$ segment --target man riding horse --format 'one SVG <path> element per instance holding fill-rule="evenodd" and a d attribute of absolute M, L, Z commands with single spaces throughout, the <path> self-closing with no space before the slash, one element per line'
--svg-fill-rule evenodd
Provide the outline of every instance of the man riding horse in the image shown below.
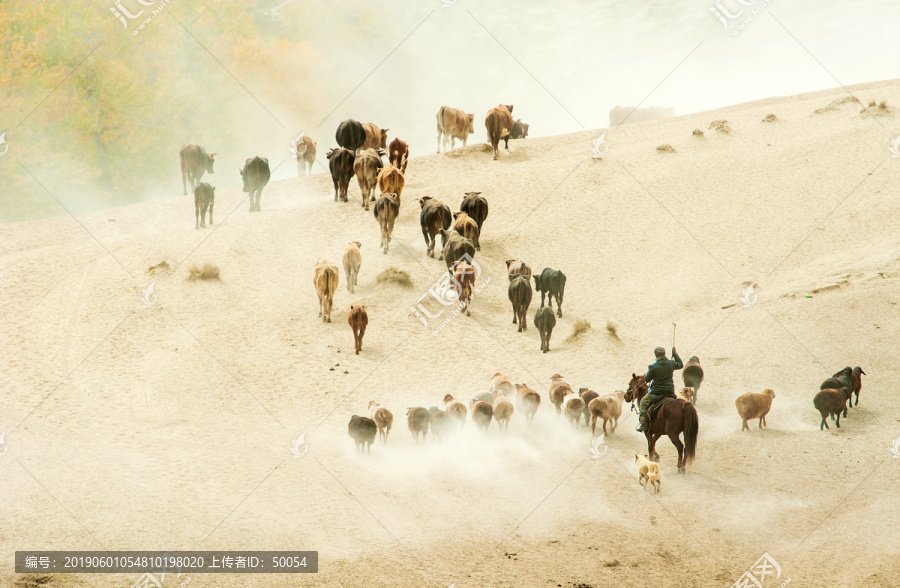
<path fill-rule="evenodd" d="M 646 383 L 650 385 L 649 391 L 640 403 L 639 424 L 636 431 L 647 432 L 649 428 L 649 407 L 666 397 L 676 398 L 673 377 L 674 371 L 685 367 L 673 346 L 672 351 L 673 360 L 666 358 L 664 347 L 658 347 L 654 350 L 656 361 L 648 366 L 648 370 L 644 377 Z"/>

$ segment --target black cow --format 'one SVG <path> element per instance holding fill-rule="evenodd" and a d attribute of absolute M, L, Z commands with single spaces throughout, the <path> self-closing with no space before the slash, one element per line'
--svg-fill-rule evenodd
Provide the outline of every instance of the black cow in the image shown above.
<path fill-rule="evenodd" d="M 195 229 L 206 228 L 205 218 L 207 210 L 209 211 L 209 224 L 213 226 L 213 220 L 214 194 L 215 188 L 209 184 L 204 182 L 199 184 L 194 190 L 195 200 Z"/>
<path fill-rule="evenodd" d="M 447 230 L 451 225 L 453 218 L 450 207 L 435 199 L 429 196 L 424 196 L 418 200 L 421 208 L 420 219 L 420 223 L 425 240 L 427 249 L 427 255 L 433 258 L 437 235 L 442 229 Z M 442 249 L 446 244 L 446 238 L 442 236 Z M 443 250 L 440 258 L 443 259 Z"/>
<path fill-rule="evenodd" d="M 528 134 L 529 125 L 521 121 L 521 119 L 517 119 L 513 124 L 513 128 L 509 136 L 512 139 L 527 138 Z"/>
<path fill-rule="evenodd" d="M 367 136 L 363 127 L 362 123 L 353 119 L 347 119 L 339 124 L 336 131 L 335 138 L 339 146 L 348 149 L 354 154 L 366 141 Z"/>
<path fill-rule="evenodd" d="M 267 158 L 256 157 L 248 158 L 245 162 L 244 168 L 239 171 L 243 180 L 243 191 L 249 193 L 250 205 L 249 212 L 260 211 L 260 200 L 262 189 L 266 186 L 270 179 L 271 175 Z"/>
<path fill-rule="evenodd" d="M 201 146 L 194 144 L 183 145 L 180 151 L 180 156 L 184 195 L 187 195 L 186 180 L 190 182 L 193 193 L 205 172 L 213 173 L 214 157 L 215 153 L 209 154 Z"/>
<path fill-rule="evenodd" d="M 335 201 L 337 203 L 339 196 L 341 201 L 348 202 L 348 197 L 347 195 L 349 183 L 354 174 L 355 152 L 345 148 L 338 148 L 328 151 L 326 156 L 329 161 L 329 168 L 333 181 L 335 192 Z"/>
<path fill-rule="evenodd" d="M 523 276 L 517 276 L 510 284 L 508 288 L 508 294 L 514 313 L 513 324 L 518 324 L 518 333 L 527 330 L 527 310 L 532 299 L 533 293 L 530 283 Z"/>
<path fill-rule="evenodd" d="M 442 256 L 451 276 L 453 276 L 453 267 L 466 253 L 473 259 L 475 254 L 475 250 L 474 243 L 469 239 L 464 237 L 455 231 L 441 229 L 443 247 Z"/>
<path fill-rule="evenodd" d="M 536 312 L 534 318 L 534 324 L 540 333 L 541 341 L 541 349 L 543 353 L 549 352 L 549 341 L 556 323 L 556 318 L 550 308 L 541 306 Z"/>
<path fill-rule="evenodd" d="M 480 237 L 482 230 L 482 226 L 484 221 L 488 215 L 488 204 L 485 197 L 480 196 L 481 192 L 468 192 L 465 196 L 460 206 L 460 211 L 464 212 L 475 221 L 478 226 L 478 233 L 474 242 L 477 250 L 480 250 Z"/>
<path fill-rule="evenodd" d="M 540 275 L 534 275 L 536 290 L 540 291 L 541 295 L 541 307 L 544 307 L 545 297 L 546 293 L 548 306 L 552 309 L 552 301 L 555 296 L 557 303 L 557 317 L 562 318 L 561 306 L 563 299 L 566 277 L 560 270 L 556 270 L 549 268 L 545 268 Z"/>

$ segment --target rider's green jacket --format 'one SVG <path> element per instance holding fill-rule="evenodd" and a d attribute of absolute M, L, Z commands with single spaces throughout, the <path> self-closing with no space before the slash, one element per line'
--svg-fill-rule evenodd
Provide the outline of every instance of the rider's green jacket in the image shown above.
<path fill-rule="evenodd" d="M 673 353 L 673 360 L 663 357 L 648 366 L 648 370 L 644 377 L 646 382 L 651 386 L 648 395 L 656 398 L 671 397 L 675 398 L 675 389 L 673 379 L 673 372 L 684 367 L 682 361 L 677 353 Z"/>

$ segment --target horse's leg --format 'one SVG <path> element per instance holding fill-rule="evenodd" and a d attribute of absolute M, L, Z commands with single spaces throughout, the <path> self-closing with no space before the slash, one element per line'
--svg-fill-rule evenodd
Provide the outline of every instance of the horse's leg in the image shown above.
<path fill-rule="evenodd" d="M 676 448 L 678 452 L 678 469 L 679 473 L 685 473 L 684 454 L 684 446 L 679 437 L 680 433 L 679 431 L 671 431 L 668 435 L 672 443 Z"/>
<path fill-rule="evenodd" d="M 659 458 L 655 451 L 655 444 L 659 436 L 653 433 L 648 430 L 645 434 L 648 442 L 648 459 L 658 462 Z"/>

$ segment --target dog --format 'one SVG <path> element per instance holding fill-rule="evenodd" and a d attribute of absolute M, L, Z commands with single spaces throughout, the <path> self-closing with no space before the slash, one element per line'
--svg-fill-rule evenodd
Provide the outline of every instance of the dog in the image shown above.
<path fill-rule="evenodd" d="M 648 480 L 654 489 L 657 494 L 660 488 L 660 477 L 659 466 L 656 462 L 651 461 L 645 456 L 635 455 L 635 463 L 637 464 L 640 477 L 639 482 L 643 487 Z"/>

